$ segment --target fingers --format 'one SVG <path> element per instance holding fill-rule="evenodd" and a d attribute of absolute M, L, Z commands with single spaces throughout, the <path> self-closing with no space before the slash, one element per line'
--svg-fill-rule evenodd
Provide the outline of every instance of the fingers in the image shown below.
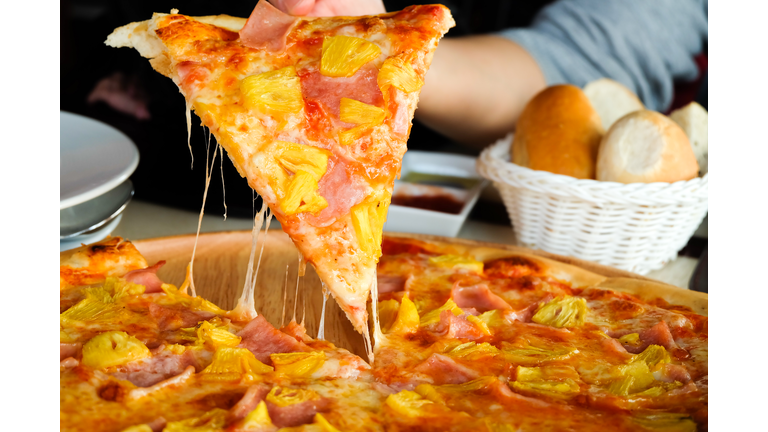
<path fill-rule="evenodd" d="M 296 16 L 304 16 L 310 13 L 315 8 L 315 0 L 271 0 L 270 2 L 277 8 L 288 14 Z"/>

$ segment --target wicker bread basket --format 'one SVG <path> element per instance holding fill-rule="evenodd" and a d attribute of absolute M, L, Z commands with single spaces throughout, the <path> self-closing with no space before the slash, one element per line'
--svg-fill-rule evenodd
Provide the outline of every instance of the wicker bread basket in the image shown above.
<path fill-rule="evenodd" d="M 674 183 L 626 184 L 579 179 L 547 172 L 533 170 L 509 162 L 512 134 L 483 150 L 477 164 L 477 172 L 493 182 L 500 193 L 510 216 L 518 243 L 523 246 L 592 261 L 641 274 L 657 269 L 676 257 L 678 251 L 684 247 L 708 212 L 708 173 L 702 177 Z"/>

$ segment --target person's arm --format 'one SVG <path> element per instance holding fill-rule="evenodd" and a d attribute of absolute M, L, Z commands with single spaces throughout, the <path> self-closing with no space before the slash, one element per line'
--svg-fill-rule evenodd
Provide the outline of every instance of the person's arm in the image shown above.
<path fill-rule="evenodd" d="M 517 44 L 499 36 L 473 36 L 453 39 L 443 39 L 435 52 L 432 65 L 427 73 L 416 113 L 417 119 L 429 127 L 459 142 L 482 147 L 512 130 L 527 101 L 546 86 L 544 77 L 535 60 Z"/>

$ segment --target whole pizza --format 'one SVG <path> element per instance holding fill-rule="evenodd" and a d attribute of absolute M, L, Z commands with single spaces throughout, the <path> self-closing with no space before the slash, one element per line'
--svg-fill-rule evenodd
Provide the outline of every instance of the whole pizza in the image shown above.
<path fill-rule="evenodd" d="M 239 315 L 163 282 L 155 275 L 162 262 L 150 266 L 130 242 L 115 238 L 61 254 L 61 430 L 106 431 L 500 431 L 593 430 L 690 431 L 707 429 L 707 296 L 637 279 L 607 278 L 581 268 L 537 256 L 489 247 L 385 236 L 378 271 L 380 329 L 373 363 L 323 340 L 312 339 L 295 320 L 278 329 L 260 315 L 251 320 L 239 320 Z"/>

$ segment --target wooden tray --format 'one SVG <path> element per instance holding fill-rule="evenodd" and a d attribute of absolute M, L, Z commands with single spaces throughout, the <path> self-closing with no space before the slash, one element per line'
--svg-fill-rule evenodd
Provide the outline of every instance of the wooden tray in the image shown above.
<path fill-rule="evenodd" d="M 311 265 L 307 265 L 305 277 L 301 278 L 297 296 L 296 285 L 299 253 L 287 235 L 280 230 L 270 230 L 267 235 L 256 284 L 255 299 L 256 310 L 275 326 L 288 323 L 294 317 L 294 308 L 298 322 L 303 319 L 309 335 L 313 337 L 317 336 L 323 301 L 320 281 Z M 243 288 L 252 241 L 251 230 L 200 234 L 194 266 L 194 277 L 197 293 L 205 298 L 226 309 L 232 309 Z M 144 240 L 133 242 L 150 264 L 166 259 L 166 265 L 157 273 L 161 279 L 178 286 L 183 282 L 194 244 L 195 234 L 184 235 Z M 590 262 L 520 247 L 425 235 L 386 233 L 390 237 L 405 237 L 423 240 L 455 243 L 472 246 L 486 246 L 516 252 L 532 254 L 577 266 L 606 277 L 652 280 L 642 276 Z M 334 300 L 330 297 L 326 305 L 325 328 L 325 339 L 330 341 L 359 355 L 365 356 L 362 337 L 356 332 Z"/>

